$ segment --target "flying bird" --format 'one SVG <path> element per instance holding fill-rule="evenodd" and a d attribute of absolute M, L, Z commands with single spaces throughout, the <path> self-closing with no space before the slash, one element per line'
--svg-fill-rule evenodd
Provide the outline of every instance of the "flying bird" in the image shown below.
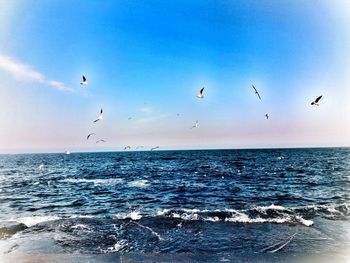
<path fill-rule="evenodd" d="M 260 94 L 259 93 L 253 84 L 252 86 L 255 92 L 255 95 L 256 93 L 260 100 L 261 100 Z"/>
<path fill-rule="evenodd" d="M 88 83 L 88 82 L 85 76 L 83 74 L 82 77 L 82 82 L 79 84 L 83 85 L 87 85 Z"/>
<path fill-rule="evenodd" d="M 100 120 L 103 120 L 103 111 L 101 108 L 101 111 L 100 111 L 98 119 L 97 119 L 93 122 L 96 122 Z"/>
<path fill-rule="evenodd" d="M 131 149 L 132 148 L 128 145 L 129 146 L 125 146 L 124 149 L 125 150 Z"/>
<path fill-rule="evenodd" d="M 204 97 L 203 93 L 204 89 L 204 86 L 198 93 L 196 97 L 200 99 L 203 99 Z"/>
<path fill-rule="evenodd" d="M 87 140 L 93 135 L 95 135 L 95 133 L 90 133 L 89 135 L 88 133 Z"/>
<path fill-rule="evenodd" d="M 96 143 L 105 142 L 107 142 L 105 140 L 101 139 L 97 141 L 96 142 Z"/>
<path fill-rule="evenodd" d="M 131 120 L 132 118 L 133 117 L 128 117 L 128 120 Z"/>
<path fill-rule="evenodd" d="M 200 127 L 199 126 L 199 124 L 198 119 L 193 126 L 192 125 L 191 129 L 196 128 Z"/>
<path fill-rule="evenodd" d="M 322 97 L 322 95 L 317 98 L 315 98 L 317 99 L 310 104 L 313 105 L 319 106 L 319 102 Z"/>
<path fill-rule="evenodd" d="M 269 114 L 267 112 L 265 115 L 266 119 L 269 119 Z"/>
<path fill-rule="evenodd" d="M 150 149 L 152 151 L 161 147 L 157 146 Z"/>

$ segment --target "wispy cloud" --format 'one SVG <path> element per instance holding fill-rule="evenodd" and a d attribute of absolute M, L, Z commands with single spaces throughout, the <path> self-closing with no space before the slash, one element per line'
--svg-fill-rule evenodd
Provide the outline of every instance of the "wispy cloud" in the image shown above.
<path fill-rule="evenodd" d="M 150 107 L 144 107 L 140 108 L 140 111 L 144 113 L 149 114 L 153 113 L 155 111 Z"/>
<path fill-rule="evenodd" d="M 23 81 L 31 81 L 38 82 L 56 89 L 61 91 L 65 91 L 72 92 L 73 90 L 65 86 L 65 84 L 59 81 L 50 79 L 40 72 L 37 71 L 30 66 L 17 61 L 11 57 L 5 56 L 0 54 L 0 69 L 1 69 L 11 74 L 15 79 Z"/>

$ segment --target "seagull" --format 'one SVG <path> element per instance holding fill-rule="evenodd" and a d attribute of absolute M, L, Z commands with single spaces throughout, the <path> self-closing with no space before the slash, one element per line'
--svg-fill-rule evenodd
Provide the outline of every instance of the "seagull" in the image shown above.
<path fill-rule="evenodd" d="M 93 135 L 95 135 L 95 133 L 90 133 L 89 135 L 88 133 L 87 140 Z"/>
<path fill-rule="evenodd" d="M 198 119 L 193 126 L 192 125 L 191 129 L 196 128 L 200 127 L 199 126 L 199 124 Z"/>
<path fill-rule="evenodd" d="M 255 91 L 255 95 L 256 93 L 260 100 L 261 100 L 260 94 L 259 93 L 253 84 L 252 86 Z"/>
<path fill-rule="evenodd" d="M 97 141 L 96 142 L 96 143 L 105 142 L 107 142 L 105 140 L 101 139 Z"/>
<path fill-rule="evenodd" d="M 150 149 L 152 151 L 161 147 L 157 146 Z"/>
<path fill-rule="evenodd" d="M 79 84 L 83 85 L 87 85 L 88 83 L 88 82 L 85 76 L 83 74 L 82 77 L 82 82 Z"/>
<path fill-rule="evenodd" d="M 200 99 L 203 99 L 204 97 L 203 93 L 204 89 L 204 86 L 198 93 L 196 97 Z"/>
<path fill-rule="evenodd" d="M 315 98 L 317 99 L 310 104 L 313 105 L 319 106 L 319 102 L 322 97 L 322 95 L 317 98 Z"/>
<path fill-rule="evenodd" d="M 269 119 L 269 114 L 267 112 L 265 115 L 266 119 Z"/>
<path fill-rule="evenodd" d="M 100 111 L 98 119 L 97 119 L 93 122 L 96 122 L 100 120 L 103 120 L 103 111 L 101 108 L 101 111 Z"/>
<path fill-rule="evenodd" d="M 128 145 L 129 146 L 125 146 L 124 149 L 125 150 L 130 149 L 132 148 Z"/>
<path fill-rule="evenodd" d="M 39 166 L 39 170 L 42 170 L 44 166 L 44 164 L 40 164 Z"/>

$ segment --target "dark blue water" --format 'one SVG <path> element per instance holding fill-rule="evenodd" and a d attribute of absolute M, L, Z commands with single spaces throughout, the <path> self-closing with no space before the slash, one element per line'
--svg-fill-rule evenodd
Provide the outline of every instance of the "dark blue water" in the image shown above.
<path fill-rule="evenodd" d="M 185 255 L 193 261 L 234 261 L 247 257 L 252 261 L 267 258 L 278 261 L 281 257 L 290 258 L 304 254 L 341 253 L 349 248 L 350 240 L 349 230 L 350 148 L 325 148 L 317 149 L 225 150 L 91 153 L 0 155 L 0 252 L 7 255 L 19 253 L 65 253 L 126 255 L 152 255 L 152 261 L 167 255 Z"/>

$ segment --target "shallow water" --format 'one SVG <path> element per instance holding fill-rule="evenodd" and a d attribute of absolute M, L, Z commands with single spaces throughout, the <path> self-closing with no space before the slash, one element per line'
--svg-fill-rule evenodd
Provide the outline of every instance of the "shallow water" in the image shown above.
<path fill-rule="evenodd" d="M 152 255 L 153 261 L 166 255 L 184 255 L 183 261 L 189 260 L 235 261 L 248 257 L 250 261 L 292 259 L 303 255 L 342 254 L 349 248 L 350 240 L 349 230 L 350 148 L 325 148 L 315 149 L 226 150 L 90 153 L 0 155 L 0 253 L 7 256 L 26 253 L 53 254 L 67 254 L 71 253 L 120 256 L 131 257 L 136 254 L 138 258 Z M 182 256 L 174 261 L 181 261 Z"/>

